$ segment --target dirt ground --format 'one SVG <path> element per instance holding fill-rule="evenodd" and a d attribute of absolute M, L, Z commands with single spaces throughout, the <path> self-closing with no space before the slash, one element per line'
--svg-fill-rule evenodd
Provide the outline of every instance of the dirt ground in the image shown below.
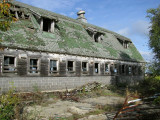
<path fill-rule="evenodd" d="M 63 101 L 58 99 L 56 100 L 52 98 L 51 98 L 42 103 L 43 104 L 30 106 L 25 107 L 25 110 L 28 115 L 28 118 L 31 119 L 38 119 L 47 120 L 51 119 L 60 120 L 66 120 L 73 115 L 84 115 L 88 113 L 93 112 L 98 110 L 100 106 L 105 106 L 110 105 L 110 106 L 118 104 L 122 104 L 124 102 L 124 98 L 120 97 L 112 96 L 99 96 L 101 97 L 91 98 L 86 98 L 82 99 L 78 102 L 70 101 Z M 89 115 L 79 119 L 77 120 L 106 120 L 107 118 L 105 114 L 99 114 L 97 115 Z"/>

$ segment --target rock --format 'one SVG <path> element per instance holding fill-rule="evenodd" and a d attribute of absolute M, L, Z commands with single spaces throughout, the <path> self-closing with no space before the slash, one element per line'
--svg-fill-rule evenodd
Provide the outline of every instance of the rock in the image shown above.
<path fill-rule="evenodd" d="M 90 115 L 90 116 L 78 119 L 79 120 L 107 120 L 107 119 L 106 115 L 100 114 L 98 115 Z"/>
<path fill-rule="evenodd" d="M 70 107 L 69 106 L 68 110 L 70 113 L 75 114 L 83 115 L 91 111 L 87 110 L 83 110 L 78 108 L 74 106 Z"/>

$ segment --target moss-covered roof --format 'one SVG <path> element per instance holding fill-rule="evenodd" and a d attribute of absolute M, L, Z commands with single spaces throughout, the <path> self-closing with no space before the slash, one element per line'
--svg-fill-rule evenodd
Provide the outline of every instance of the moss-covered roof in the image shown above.
<path fill-rule="evenodd" d="M 19 6 L 23 8 L 28 8 L 24 10 L 29 13 L 31 19 L 21 19 L 11 25 L 11 28 L 6 32 L 4 32 L 0 31 L 0 38 L 4 41 L 1 43 L 3 46 L 22 49 L 30 49 L 40 51 L 52 52 L 57 53 L 63 53 L 77 55 L 96 57 L 104 58 L 117 59 L 132 61 L 144 62 L 144 61 L 142 57 L 133 44 L 130 39 L 111 31 L 86 23 L 80 22 L 71 18 L 61 15 L 45 10 L 31 6 L 15 1 L 13 1 L 13 4 Z M 52 19 L 57 19 L 56 26 L 54 33 L 45 32 L 40 29 L 40 25 L 38 23 L 35 17 L 35 14 L 41 17 L 46 17 Z M 87 34 L 86 28 L 90 28 L 94 29 L 99 32 L 103 33 L 103 39 L 99 42 L 98 43 L 93 40 L 88 33 Z M 130 43 L 129 48 L 125 49 L 118 40 L 119 39 L 131 42 Z"/>

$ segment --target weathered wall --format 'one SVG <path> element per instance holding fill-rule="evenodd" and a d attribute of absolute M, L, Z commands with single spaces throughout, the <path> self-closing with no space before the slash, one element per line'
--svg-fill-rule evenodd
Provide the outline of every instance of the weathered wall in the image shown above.
<path fill-rule="evenodd" d="M 71 89 L 76 88 L 88 83 L 95 82 L 95 81 L 100 83 L 104 85 L 114 84 L 118 84 L 118 82 L 126 83 L 126 82 L 131 84 L 135 84 L 140 80 L 144 78 L 141 76 L 136 76 L 132 77 L 128 76 L 122 76 L 118 77 L 114 76 L 95 76 L 93 77 L 90 76 L 86 77 L 1 77 L 0 80 L 0 93 L 8 91 L 12 86 L 13 85 L 16 89 L 16 91 L 21 92 L 25 92 L 36 91 L 34 90 L 38 88 L 38 90 L 45 91 L 49 91 L 66 89 L 67 86 L 67 89 Z"/>
<path fill-rule="evenodd" d="M 1 77 L 0 80 L 0 84 L 1 92 L 3 92 L 8 91 L 12 84 L 12 82 L 17 91 L 26 92 L 30 91 L 34 91 L 35 87 L 36 87 L 40 90 L 44 91 L 55 90 L 59 90 L 66 89 L 66 86 L 69 90 L 70 89 L 74 88 L 79 87 L 90 82 L 94 82 L 95 81 L 99 82 L 103 84 L 111 84 L 111 80 L 114 79 L 114 76 L 101 77 L 101 76 L 99 77 Z"/>
<path fill-rule="evenodd" d="M 16 87 L 17 91 L 30 91 L 34 90 L 34 86 L 36 86 L 41 90 L 45 91 L 52 90 L 57 90 L 64 89 L 67 87 L 69 89 L 78 87 L 89 82 L 93 82 L 95 81 L 99 82 L 103 84 L 118 84 L 119 82 L 123 83 L 136 84 L 137 82 L 138 81 L 143 79 L 143 72 L 140 74 L 134 72 L 131 74 L 126 73 L 128 72 L 127 66 L 133 66 L 133 68 L 137 65 L 137 69 L 132 69 L 136 72 L 138 68 L 144 64 L 142 63 L 125 61 L 106 59 L 87 57 L 62 54 L 52 53 L 45 53 L 41 52 L 29 51 L 13 49 L 5 49 L 2 51 L 0 51 L 0 87 L 2 92 L 7 91 L 10 87 L 11 86 L 11 82 L 13 82 L 15 87 Z M 4 62 L 4 56 L 10 56 L 15 57 L 15 61 L 16 71 L 7 73 L 3 72 Z M 38 59 L 38 73 L 33 73 L 35 74 L 30 73 L 29 65 L 30 59 Z M 49 60 L 53 60 L 51 59 L 59 61 L 58 62 L 58 69 L 56 73 L 52 74 L 49 71 Z M 74 67 L 75 67 L 74 71 L 68 71 L 67 68 L 67 61 L 74 61 Z M 84 72 L 82 70 L 82 62 L 87 62 L 88 64 L 88 71 Z M 99 64 L 99 73 L 95 73 L 95 66 L 94 62 Z M 109 63 L 109 72 L 105 73 L 105 63 Z M 121 65 L 125 65 L 125 73 L 122 73 L 121 69 Z M 116 75 L 114 72 L 115 67 L 114 64 L 116 64 L 118 69 Z"/>

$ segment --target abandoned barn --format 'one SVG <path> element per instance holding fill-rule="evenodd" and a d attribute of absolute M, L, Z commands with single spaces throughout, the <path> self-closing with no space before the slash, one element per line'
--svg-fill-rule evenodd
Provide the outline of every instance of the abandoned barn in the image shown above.
<path fill-rule="evenodd" d="M 74 88 L 82 85 L 86 83 L 95 81 L 99 82 L 103 84 L 116 84 L 122 82 L 122 83 L 135 84 L 140 80 L 142 80 L 144 75 L 144 60 L 130 39 L 116 33 L 94 25 L 87 23 L 87 20 L 84 15 L 85 11 L 80 10 L 77 14 L 79 18 L 74 19 L 61 15 L 45 10 L 12 0 L 13 7 L 10 10 L 13 15 L 19 20 L 13 23 L 12 22 L 10 29 L 5 32 L 0 30 L 0 38 L 2 41 L 0 44 L 0 87 L 2 92 L 7 90 L 13 85 L 10 83 L 13 83 L 17 91 L 32 91 L 35 86 L 44 91 L 49 90 L 55 90 L 68 88 Z"/>

